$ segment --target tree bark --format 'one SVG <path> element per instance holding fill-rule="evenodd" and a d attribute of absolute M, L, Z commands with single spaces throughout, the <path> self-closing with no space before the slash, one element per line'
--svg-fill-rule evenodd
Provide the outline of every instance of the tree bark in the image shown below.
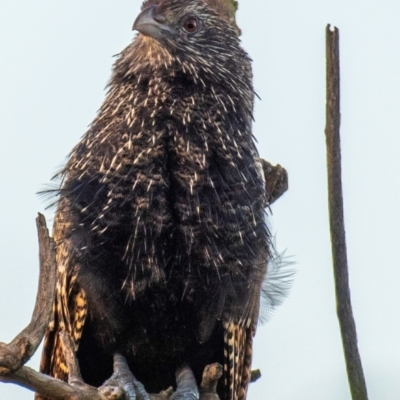
<path fill-rule="evenodd" d="M 334 268 L 334 272 L 338 319 L 340 326 L 349 383 L 353 400 L 367 400 L 368 398 L 361 360 L 357 344 L 357 336 L 355 322 L 352 310 L 349 283 L 343 209 L 343 199 L 341 177 L 340 121 L 340 75 L 339 52 L 339 32 L 337 28 L 330 29 L 329 24 L 326 29 L 327 88 L 326 113 L 326 127 L 325 131 L 327 150 L 328 187 L 330 223 L 332 252 Z"/>
<path fill-rule="evenodd" d="M 0 342 L 0 375 L 16 371 L 30 359 L 37 349 L 43 337 L 48 325 L 50 319 L 55 292 L 56 276 L 55 247 L 54 241 L 49 236 L 44 216 L 40 214 L 36 220 L 39 243 L 40 277 L 36 301 L 31 321 L 28 326 L 13 339 L 8 345 Z"/>

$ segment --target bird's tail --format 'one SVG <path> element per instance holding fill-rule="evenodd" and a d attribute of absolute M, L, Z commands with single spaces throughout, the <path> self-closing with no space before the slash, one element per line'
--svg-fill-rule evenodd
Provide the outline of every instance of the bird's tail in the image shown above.
<path fill-rule="evenodd" d="M 251 376 L 252 348 L 254 329 L 249 321 L 244 321 L 238 322 L 231 321 L 224 324 L 224 372 L 225 386 L 228 392 L 227 400 L 245 400 L 248 386 L 250 382 Z"/>

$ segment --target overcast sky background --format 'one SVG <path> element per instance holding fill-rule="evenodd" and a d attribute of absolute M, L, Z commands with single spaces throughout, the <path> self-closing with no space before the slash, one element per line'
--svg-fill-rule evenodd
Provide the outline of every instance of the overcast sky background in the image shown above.
<path fill-rule="evenodd" d="M 272 229 L 277 235 L 278 248 L 291 254 L 296 262 L 297 275 L 289 297 L 270 322 L 258 329 L 253 367 L 262 369 L 262 379 L 251 385 L 249 400 L 350 400 L 335 306 L 327 207 L 325 140 L 324 135 L 325 91 L 325 28 L 328 22 L 340 28 L 342 115 L 342 149 L 345 214 L 352 300 L 357 326 L 359 343 L 370 400 L 400 400 L 400 206 L 400 2 L 396 0 L 277 1 L 241 0 L 238 21 L 243 33 L 243 45 L 254 61 L 254 85 L 262 100 L 256 103 L 254 131 L 262 157 L 288 169 L 291 189 L 272 207 Z M 0 0 L 0 228 L 0 341 L 10 341 L 29 321 L 36 294 L 38 264 L 35 218 L 38 211 L 45 213 L 50 221 L 52 214 L 36 194 L 50 179 L 92 120 L 104 97 L 113 55 L 121 51 L 134 36 L 131 27 L 141 5 L 140 0 L 59 0 Z M 28 390 L 0 383 L 0 399 L 32 399 Z M 29 364 L 38 368 L 39 353 Z"/>

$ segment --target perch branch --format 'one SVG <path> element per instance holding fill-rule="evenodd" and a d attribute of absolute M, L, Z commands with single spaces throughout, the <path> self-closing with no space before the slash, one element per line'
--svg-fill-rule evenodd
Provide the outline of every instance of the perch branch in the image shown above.
<path fill-rule="evenodd" d="M 254 370 L 252 370 L 251 373 L 251 378 L 250 382 L 252 383 L 257 381 L 257 380 L 261 378 L 261 371 L 258 369 Z"/>
<path fill-rule="evenodd" d="M 38 290 L 34 309 L 31 320 L 28 326 L 23 330 L 8 344 L 0 343 L 0 376 L 16 371 L 30 359 L 35 352 L 41 341 L 47 328 L 50 319 L 55 289 L 56 276 L 55 247 L 54 241 L 49 236 L 44 216 L 39 214 L 36 220 L 39 244 L 40 272 Z"/>
<path fill-rule="evenodd" d="M 263 159 L 260 159 L 262 166 L 264 174 L 265 183 L 265 187 L 267 195 L 267 202 L 269 206 L 281 197 L 288 189 L 288 174 L 286 170 L 278 164 L 275 166 Z"/>
<path fill-rule="evenodd" d="M 340 123 L 340 75 L 339 52 L 339 32 L 337 28 L 331 30 L 329 24 L 326 29 L 327 86 L 326 117 L 326 127 L 325 131 L 327 150 L 328 187 L 330 224 L 332 249 L 337 307 L 337 313 L 340 326 L 350 388 L 353 400 L 367 400 L 368 398 L 361 360 L 357 344 L 357 336 L 355 322 L 352 310 L 349 283 L 343 209 L 343 201 L 341 177 Z"/>
<path fill-rule="evenodd" d="M 217 363 L 206 366 L 204 370 L 202 378 L 202 382 L 200 386 L 200 400 L 218 400 L 219 398 L 216 392 L 217 384 L 223 373 L 223 369 L 221 365 Z"/>
<path fill-rule="evenodd" d="M 61 331 L 59 334 L 62 343 L 63 351 L 66 363 L 68 370 L 68 383 L 71 385 L 81 385 L 84 383 L 81 375 L 79 365 L 74 349 L 74 345 L 71 336 L 65 331 Z"/>

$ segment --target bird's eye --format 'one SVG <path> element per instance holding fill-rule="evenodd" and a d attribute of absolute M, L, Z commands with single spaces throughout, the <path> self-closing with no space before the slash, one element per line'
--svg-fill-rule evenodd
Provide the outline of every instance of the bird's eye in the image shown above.
<path fill-rule="evenodd" d="M 183 25 L 186 31 L 190 33 L 193 33 L 197 31 L 198 29 L 199 24 L 197 19 L 194 17 L 190 17 L 185 20 Z"/>

